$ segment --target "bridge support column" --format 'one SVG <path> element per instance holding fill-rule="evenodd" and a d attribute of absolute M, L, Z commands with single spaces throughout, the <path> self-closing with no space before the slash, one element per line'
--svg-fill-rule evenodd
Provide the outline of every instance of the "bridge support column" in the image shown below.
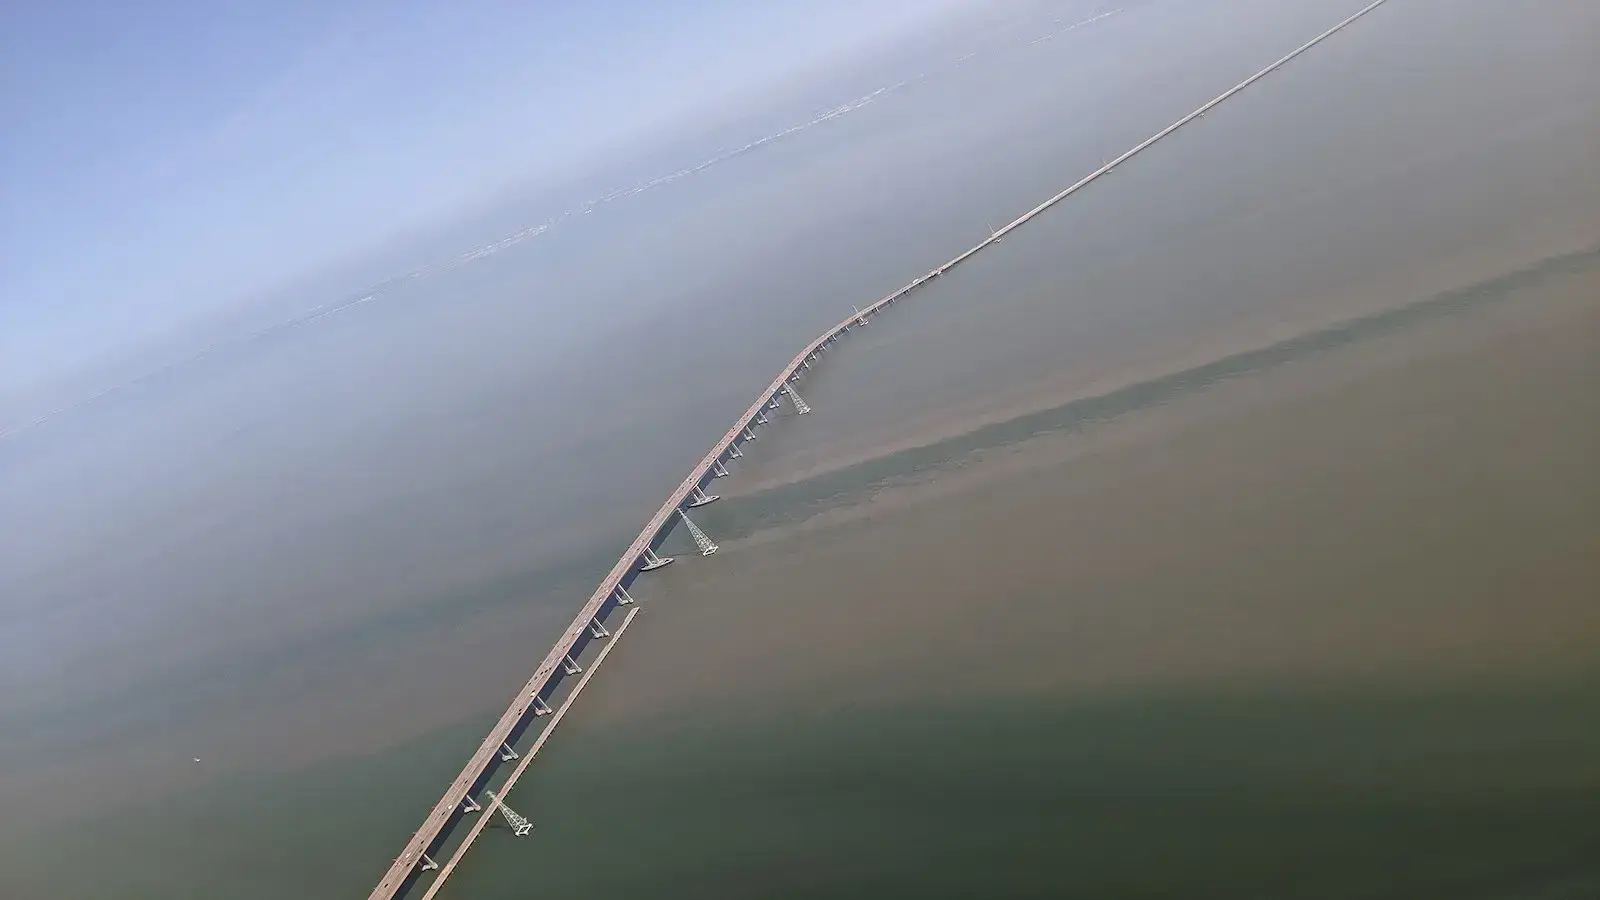
<path fill-rule="evenodd" d="M 420 870 L 423 871 L 435 870 L 439 869 L 439 865 L 425 853 L 421 855 L 420 866 Z"/>
<path fill-rule="evenodd" d="M 565 655 L 562 662 L 564 672 L 569 675 L 579 674 L 583 671 L 581 666 L 577 664 L 570 655 Z"/>
<path fill-rule="evenodd" d="M 755 422 L 756 425 L 761 425 L 763 426 L 768 424 L 768 420 L 765 415 L 764 411 L 759 413 L 758 412 Z"/>
<path fill-rule="evenodd" d="M 463 813 L 470 813 L 480 811 L 481 807 L 469 793 L 463 797 L 462 810 Z"/>
<path fill-rule="evenodd" d="M 737 443 L 735 443 L 730 445 L 729 456 L 730 459 L 735 458 L 741 458 L 744 456 Z"/>
<path fill-rule="evenodd" d="M 615 594 L 619 606 L 633 605 L 636 601 L 629 593 L 626 588 L 619 585 Z"/>
<path fill-rule="evenodd" d="M 775 410 L 781 408 L 781 403 L 778 396 L 774 395 L 769 404 L 767 404 L 766 408 Z"/>
<path fill-rule="evenodd" d="M 803 400 L 791 384 L 786 384 L 783 390 L 787 393 L 794 405 L 798 415 L 803 415 L 812 411 L 810 406 Z"/>
<path fill-rule="evenodd" d="M 719 548 L 688 516 L 686 512 L 680 508 L 678 512 L 691 535 L 702 556 L 708 556 L 714 554 Z"/>
<path fill-rule="evenodd" d="M 499 753 L 501 761 L 511 761 L 519 758 L 519 754 L 507 743 L 502 743 Z"/>
<path fill-rule="evenodd" d="M 605 628 L 598 618 L 592 618 L 589 629 L 591 636 L 595 639 L 602 639 L 610 636 L 610 632 Z"/>
<path fill-rule="evenodd" d="M 695 486 L 691 494 L 691 500 L 688 505 L 691 508 L 702 506 L 718 500 L 720 495 L 709 494 L 705 493 L 700 487 Z"/>
<path fill-rule="evenodd" d="M 641 566 L 641 571 L 649 571 L 660 568 L 669 564 L 673 561 L 673 557 L 662 557 L 657 555 L 653 549 L 647 547 L 643 558 L 645 563 Z"/>
<path fill-rule="evenodd" d="M 713 476 L 717 478 L 727 477 L 730 473 L 721 461 L 718 460 L 714 462 L 712 469 Z"/>
<path fill-rule="evenodd" d="M 554 711 L 542 697 L 535 695 L 533 702 L 533 707 L 536 717 L 541 717 L 553 714 Z"/>
<path fill-rule="evenodd" d="M 746 441 L 755 441 L 756 439 L 755 434 L 749 425 L 745 426 L 743 436 Z"/>

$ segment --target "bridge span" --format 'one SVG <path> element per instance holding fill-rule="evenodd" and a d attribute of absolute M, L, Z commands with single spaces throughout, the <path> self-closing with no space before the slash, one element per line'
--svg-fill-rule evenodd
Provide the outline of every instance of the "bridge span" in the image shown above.
<path fill-rule="evenodd" d="M 431 872 L 437 872 L 428 885 L 424 898 L 434 897 L 493 814 L 499 812 L 510 822 L 525 822 L 503 800 L 638 610 L 631 610 L 613 635 L 604 624 L 615 611 L 634 602 L 628 588 L 639 575 L 673 562 L 656 551 L 679 522 L 685 524 L 702 556 L 717 552 L 717 545 L 689 519 L 689 510 L 718 499 L 705 489 L 716 479 L 728 474 L 728 465 L 769 421 L 767 413 L 787 403 L 802 415 L 811 411 L 795 388 L 805 372 L 844 336 L 934 279 L 939 278 L 1016 229 L 1306 51 L 1387 2 L 1376 0 L 997 230 L 972 247 L 828 329 L 793 358 L 678 485 L 614 565 L 440 798 L 369 896 L 369 900 L 385 900 L 408 895 Z M 456 826 L 471 815 L 480 817 L 443 867 L 435 860 Z M 513 747 L 530 726 L 548 716 L 550 720 L 524 758 Z M 583 675 L 557 711 L 549 702 L 567 678 Z M 588 644 L 609 639 L 586 672 L 578 661 Z M 497 792 L 489 788 L 490 778 L 513 761 L 519 761 Z M 515 825 L 513 833 L 526 834 L 527 830 Z"/>

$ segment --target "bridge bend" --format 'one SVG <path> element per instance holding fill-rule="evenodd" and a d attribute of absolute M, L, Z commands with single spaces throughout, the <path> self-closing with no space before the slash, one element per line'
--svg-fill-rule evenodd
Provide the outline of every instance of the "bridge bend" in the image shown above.
<path fill-rule="evenodd" d="M 512 822 L 520 819 L 502 800 L 638 610 L 630 610 L 614 636 L 604 624 L 618 609 L 634 603 L 628 589 L 639 575 L 673 562 L 656 551 L 679 522 L 686 525 L 702 555 L 716 553 L 717 546 L 689 519 L 689 510 L 718 499 L 705 488 L 728 472 L 727 464 L 743 455 L 742 446 L 755 438 L 755 430 L 769 423 L 767 413 L 787 404 L 801 414 L 811 411 L 795 388 L 807 370 L 846 335 L 934 279 L 939 278 L 1016 229 L 1278 68 L 1387 2 L 1373 2 L 1012 221 L 972 247 L 828 329 L 796 355 L 691 470 L 626 549 L 440 798 L 369 896 L 369 900 L 385 900 L 409 894 L 429 871 L 437 871 L 424 895 L 432 899 L 491 817 L 498 812 Z M 435 859 L 458 823 L 471 816 L 480 817 L 443 867 Z M 524 758 L 512 748 L 531 725 L 547 717 L 551 720 Z M 567 678 L 583 675 L 557 710 L 549 702 Z M 609 640 L 586 671 L 577 661 L 592 642 Z M 490 779 L 514 760 L 518 764 L 497 792 L 489 789 Z"/>

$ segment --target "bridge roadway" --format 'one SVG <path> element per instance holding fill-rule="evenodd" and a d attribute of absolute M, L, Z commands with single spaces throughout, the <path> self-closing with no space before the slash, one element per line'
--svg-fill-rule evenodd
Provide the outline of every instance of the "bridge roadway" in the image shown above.
<path fill-rule="evenodd" d="M 501 747 L 524 720 L 574 646 L 614 601 L 627 576 L 635 574 L 647 549 L 652 549 L 671 529 L 693 492 L 713 479 L 713 468 L 753 434 L 758 417 L 817 356 L 849 331 L 935 278 L 944 274 L 1123 163 L 1387 2 L 1376 0 L 1010 222 L 964 252 L 830 328 L 794 357 L 734 424 L 695 465 L 618 560 L 453 781 L 369 896 L 369 900 L 390 900 L 409 888 L 424 855 L 436 849 L 472 788 L 498 759 Z M 443 880 L 443 871 L 427 894 L 431 897 Z M 485 803 L 482 813 L 485 817 L 495 808 Z"/>
<path fill-rule="evenodd" d="M 503 797 L 509 793 L 567 712 L 576 701 L 581 692 L 625 632 L 640 610 L 636 605 L 631 609 L 613 634 L 611 640 L 604 644 L 594 660 L 586 668 L 582 677 L 551 717 L 548 723 L 501 786 L 497 794 L 484 804 L 480 815 L 450 858 L 441 868 L 421 900 L 432 900 L 464 857 L 479 834 L 492 821 Z"/>

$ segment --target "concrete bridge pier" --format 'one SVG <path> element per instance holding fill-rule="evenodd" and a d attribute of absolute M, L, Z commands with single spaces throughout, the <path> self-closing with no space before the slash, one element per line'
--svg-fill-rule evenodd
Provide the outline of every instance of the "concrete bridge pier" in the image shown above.
<path fill-rule="evenodd" d="M 692 491 L 690 501 L 687 505 L 690 508 L 694 508 L 708 504 L 719 499 L 719 495 L 711 494 L 707 494 L 701 487 L 695 486 Z"/>
<path fill-rule="evenodd" d="M 639 571 L 651 571 L 665 566 L 674 561 L 674 557 L 664 557 L 657 555 L 652 548 L 647 547 L 642 558 L 644 562 Z"/>

